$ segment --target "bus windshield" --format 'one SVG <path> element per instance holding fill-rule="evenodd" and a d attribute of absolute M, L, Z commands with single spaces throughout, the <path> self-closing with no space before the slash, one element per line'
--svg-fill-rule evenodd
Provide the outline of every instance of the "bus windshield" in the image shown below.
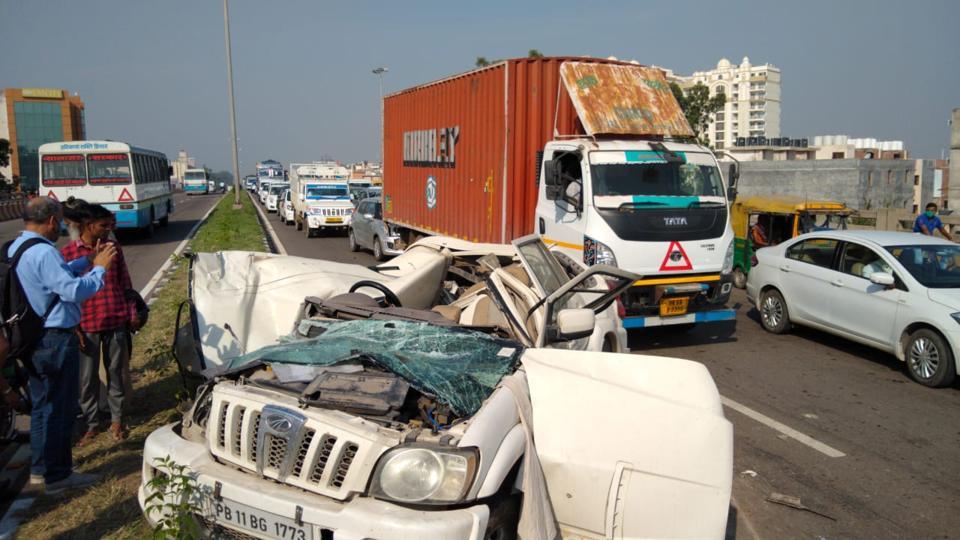
<path fill-rule="evenodd" d="M 77 154 L 56 154 L 52 155 L 44 155 L 42 161 L 42 172 L 43 184 L 50 187 L 59 186 L 80 186 L 86 184 L 86 173 L 83 155 Z"/>
<path fill-rule="evenodd" d="M 184 175 L 184 180 L 207 180 L 207 176 L 205 172 L 199 171 L 187 171 Z"/>
<path fill-rule="evenodd" d="M 346 184 L 329 184 L 327 185 L 312 185 L 307 188 L 306 196 L 308 199 L 333 198 L 347 197 L 349 193 Z"/>
<path fill-rule="evenodd" d="M 87 156 L 88 161 L 89 181 L 91 185 L 117 185 L 130 183 L 131 179 L 131 173 L 130 160 L 126 154 L 91 154 Z"/>

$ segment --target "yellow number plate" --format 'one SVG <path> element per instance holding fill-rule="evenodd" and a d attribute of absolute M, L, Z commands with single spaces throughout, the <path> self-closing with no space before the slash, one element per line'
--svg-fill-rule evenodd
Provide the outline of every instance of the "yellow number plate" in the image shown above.
<path fill-rule="evenodd" d="M 343 218 L 339 217 L 329 217 L 327 218 L 326 219 L 326 223 L 341 223 L 343 222 Z"/>
<path fill-rule="evenodd" d="M 686 297 L 679 297 L 675 298 L 666 298 L 661 300 L 660 305 L 660 316 L 663 317 L 683 315 L 687 313 L 689 299 Z"/>

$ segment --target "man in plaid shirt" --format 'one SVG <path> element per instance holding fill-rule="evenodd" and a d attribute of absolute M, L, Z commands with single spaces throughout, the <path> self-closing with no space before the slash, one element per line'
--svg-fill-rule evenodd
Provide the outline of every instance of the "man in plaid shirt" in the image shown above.
<path fill-rule="evenodd" d="M 107 400 L 111 416 L 110 433 L 116 441 L 123 440 L 126 436 L 123 425 L 124 380 L 130 356 L 131 329 L 139 326 L 136 310 L 126 299 L 126 291 L 133 288 L 127 266 L 120 246 L 116 245 L 117 254 L 113 265 L 105 275 L 103 288 L 81 306 L 80 386 L 79 393 L 80 406 L 87 425 L 87 430 L 77 446 L 88 445 L 99 433 L 98 405 L 101 385 L 99 375 L 100 359 L 103 358 L 107 379 Z M 98 241 L 102 243 L 110 241 L 110 234 L 114 227 L 115 218 L 111 212 L 101 205 L 88 205 L 86 219 L 81 228 L 80 238 L 65 245 L 61 251 L 65 260 L 69 261 L 92 254 Z"/>

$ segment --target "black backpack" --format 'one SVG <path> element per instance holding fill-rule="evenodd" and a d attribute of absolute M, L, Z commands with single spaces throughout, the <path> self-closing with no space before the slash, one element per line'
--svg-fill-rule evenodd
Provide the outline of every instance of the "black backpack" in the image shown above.
<path fill-rule="evenodd" d="M 31 238 L 24 241 L 12 258 L 8 257 L 9 249 L 13 241 L 9 241 L 2 246 L 0 256 L 0 323 L 9 343 L 8 359 L 21 359 L 27 367 L 31 367 L 30 356 L 43 334 L 45 321 L 53 309 L 61 301 L 56 295 L 43 315 L 38 314 L 31 307 L 16 271 L 17 266 L 24 252 L 35 245 L 48 242 L 39 238 Z"/>

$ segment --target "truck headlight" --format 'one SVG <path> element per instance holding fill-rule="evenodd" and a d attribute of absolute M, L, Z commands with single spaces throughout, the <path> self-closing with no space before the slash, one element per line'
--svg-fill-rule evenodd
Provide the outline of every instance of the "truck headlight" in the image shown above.
<path fill-rule="evenodd" d="M 590 266 L 598 264 L 604 264 L 617 267 L 617 260 L 612 249 L 601 242 L 597 241 L 585 236 L 584 241 L 583 261 L 586 265 Z"/>
<path fill-rule="evenodd" d="M 722 268 L 720 272 L 726 274 L 732 272 L 733 268 L 734 260 L 734 243 L 730 242 L 725 253 Z"/>
<path fill-rule="evenodd" d="M 379 460 L 374 473 L 371 488 L 371 495 L 377 498 L 400 502 L 428 504 L 446 504 L 462 501 L 471 486 L 477 469 L 477 450 L 472 448 L 439 447 L 431 445 L 414 444 L 397 447 L 384 454 Z"/>

